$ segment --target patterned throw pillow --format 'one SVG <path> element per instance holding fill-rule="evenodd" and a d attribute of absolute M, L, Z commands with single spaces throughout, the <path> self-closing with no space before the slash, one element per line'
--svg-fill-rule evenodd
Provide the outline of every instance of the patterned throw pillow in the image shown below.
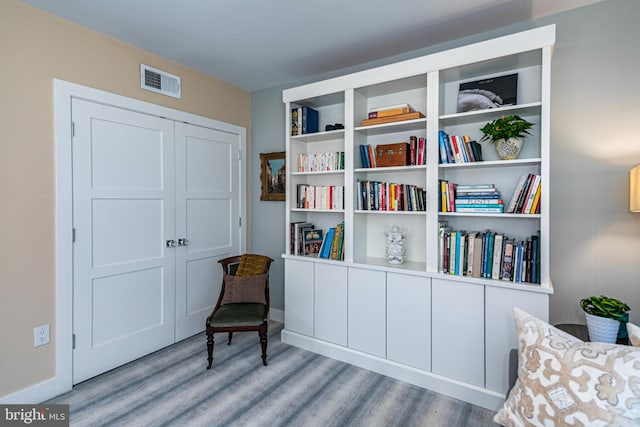
<path fill-rule="evenodd" d="M 269 258 L 265 256 L 261 255 L 249 254 L 245 254 L 241 256 L 241 260 L 239 264 L 235 274 L 238 276 L 248 276 L 260 274 L 265 273 L 267 270 L 268 262 Z"/>
<path fill-rule="evenodd" d="M 221 305 L 233 303 L 258 303 L 266 305 L 265 290 L 265 286 L 267 278 L 267 274 L 256 275 L 252 276 L 236 276 L 224 274 L 225 290 Z"/>
<path fill-rule="evenodd" d="M 507 426 L 636 426 L 640 424 L 640 349 L 629 346 L 599 343 L 585 343 L 514 307 L 519 344 L 518 378 L 503 407 L 494 418 L 494 422 Z"/>
<path fill-rule="evenodd" d="M 629 322 L 625 325 L 627 325 L 627 329 L 630 343 L 634 346 L 636 347 L 640 347 L 640 327 Z"/>

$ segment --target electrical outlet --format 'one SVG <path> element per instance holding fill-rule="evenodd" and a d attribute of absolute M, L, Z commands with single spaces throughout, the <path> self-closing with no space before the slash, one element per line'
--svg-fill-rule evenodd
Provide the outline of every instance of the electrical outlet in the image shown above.
<path fill-rule="evenodd" d="M 38 347 L 50 343 L 50 328 L 49 323 L 45 325 L 34 328 L 34 347 Z"/>

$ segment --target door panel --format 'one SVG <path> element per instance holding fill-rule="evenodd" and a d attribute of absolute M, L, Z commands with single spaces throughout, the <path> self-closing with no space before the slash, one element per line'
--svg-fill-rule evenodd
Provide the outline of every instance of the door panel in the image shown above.
<path fill-rule="evenodd" d="M 93 267 L 102 267 L 130 262 L 141 261 L 147 259 L 158 259 L 163 256 L 163 247 L 157 237 L 162 236 L 164 207 L 162 205 L 163 200 L 105 199 L 101 200 L 94 200 L 92 206 L 93 219 L 92 224 L 92 238 Z"/>
<path fill-rule="evenodd" d="M 176 153 L 176 237 L 188 239 L 188 245 L 176 248 L 176 340 L 184 339 L 204 330 L 206 316 L 211 312 L 219 294 L 222 278 L 222 271 L 217 261 L 223 258 L 240 253 L 240 156 L 240 135 L 182 123 L 175 123 Z"/>
<path fill-rule="evenodd" d="M 75 131 L 73 142 L 73 204 L 76 239 L 74 246 L 74 297 L 73 328 L 76 345 L 73 354 L 73 382 L 77 383 L 170 344 L 174 342 L 175 272 L 175 249 L 165 249 L 164 241 L 175 237 L 175 191 L 173 122 L 163 119 L 86 101 L 73 100 L 72 109 Z"/>

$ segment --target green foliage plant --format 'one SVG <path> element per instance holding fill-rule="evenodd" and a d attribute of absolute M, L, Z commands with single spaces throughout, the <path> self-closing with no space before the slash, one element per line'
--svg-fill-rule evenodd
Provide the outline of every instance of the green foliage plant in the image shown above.
<path fill-rule="evenodd" d="M 580 301 L 580 306 L 586 313 L 601 317 L 614 319 L 620 321 L 624 321 L 623 316 L 631 310 L 628 305 L 620 300 L 602 295 L 599 296 L 591 296 Z"/>
<path fill-rule="evenodd" d="M 493 121 L 487 123 L 479 130 L 484 134 L 480 141 L 483 142 L 487 141 L 490 143 L 494 143 L 498 140 L 503 139 L 505 140 L 511 138 L 520 138 L 525 135 L 531 135 L 528 131 L 533 125 L 533 124 L 516 115 L 511 115 L 507 116 L 504 116 Z"/>

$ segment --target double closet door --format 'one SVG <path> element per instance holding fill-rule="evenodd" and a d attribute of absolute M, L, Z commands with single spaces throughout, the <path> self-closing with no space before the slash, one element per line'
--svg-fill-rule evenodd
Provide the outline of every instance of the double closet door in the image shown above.
<path fill-rule="evenodd" d="M 72 103 L 73 139 L 73 218 L 75 239 L 73 249 L 73 326 L 74 340 L 73 363 L 73 384 L 77 383 L 202 331 L 205 319 L 216 302 L 221 282 L 219 259 L 240 253 L 241 247 L 240 200 L 240 137 L 235 133 L 197 126 L 92 102 L 74 99 Z"/>

